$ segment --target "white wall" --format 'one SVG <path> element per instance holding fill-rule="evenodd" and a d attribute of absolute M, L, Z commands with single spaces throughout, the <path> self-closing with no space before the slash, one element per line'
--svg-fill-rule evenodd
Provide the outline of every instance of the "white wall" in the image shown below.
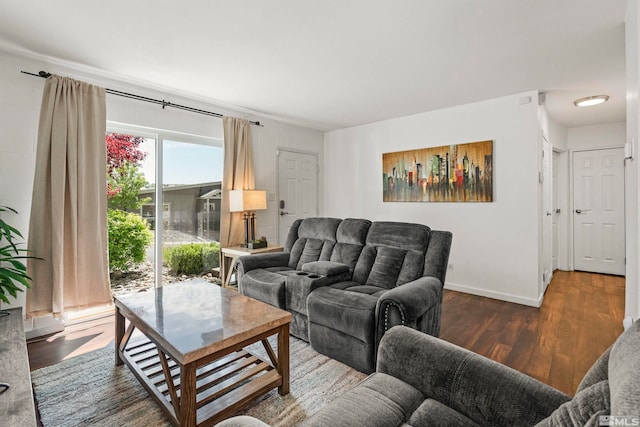
<path fill-rule="evenodd" d="M 640 188 L 639 181 L 639 164 L 638 160 L 639 150 L 638 140 L 640 135 L 640 121 L 638 99 L 640 72 L 640 31 L 639 27 L 640 17 L 640 11 L 636 1 L 629 1 L 625 25 L 626 41 L 627 117 L 626 123 L 627 141 L 633 144 L 634 160 L 626 160 L 625 179 L 625 198 L 626 232 L 627 237 L 626 246 L 627 264 L 626 277 L 625 316 L 637 319 L 640 317 L 640 284 L 638 278 L 638 268 L 640 261 L 638 247 L 640 243 L 640 237 L 638 225 L 638 192 Z"/>
<path fill-rule="evenodd" d="M 53 60 L 26 57 L 5 52 L 0 53 L 0 205 L 8 205 L 18 210 L 20 215 L 6 217 L 27 236 L 35 162 L 37 131 L 44 79 L 21 74 L 21 70 L 36 72 L 43 70 L 72 77 L 113 89 L 126 91 L 220 113 L 260 121 L 265 127 L 252 126 L 256 183 L 256 187 L 275 194 L 277 190 L 276 172 L 277 168 L 276 148 L 284 148 L 319 153 L 319 165 L 323 164 L 323 132 L 294 126 L 259 116 L 231 110 L 201 101 L 165 93 L 118 80 Z M 160 106 L 107 94 L 107 120 L 180 132 L 223 139 L 222 119 L 169 108 L 163 110 Z M 268 210 L 259 212 L 257 220 L 257 235 L 265 235 L 271 242 L 277 242 L 278 211 L 275 199 L 268 202 Z M 319 179 L 321 202 L 323 196 L 322 173 Z M 21 294 L 15 305 L 23 305 L 25 294 Z M 319 208 L 322 213 L 322 202 Z"/>
<path fill-rule="evenodd" d="M 359 217 L 374 220 L 390 220 L 423 223 L 434 229 L 448 230 L 454 233 L 450 262 L 453 267 L 447 274 L 447 288 L 535 306 L 540 304 L 538 261 L 538 160 L 539 132 L 537 91 L 522 94 L 330 132 L 325 135 L 325 214 L 338 217 Z M 494 139 L 494 203 L 383 203 L 382 198 L 382 153 L 478 141 Z M 534 101 L 521 106 L 520 98 L 530 96 Z"/>
<path fill-rule="evenodd" d="M 619 147 L 623 146 L 626 140 L 626 122 L 617 122 L 597 125 L 578 127 L 568 129 L 568 148 L 571 150 L 584 150 L 604 148 Z"/>

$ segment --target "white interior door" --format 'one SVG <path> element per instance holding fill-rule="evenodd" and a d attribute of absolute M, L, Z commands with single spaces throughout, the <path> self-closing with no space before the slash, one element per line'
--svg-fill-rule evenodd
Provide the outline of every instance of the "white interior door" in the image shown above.
<path fill-rule="evenodd" d="M 318 161 L 316 155 L 282 150 L 278 150 L 278 183 L 279 205 L 279 243 L 284 244 L 291 225 L 296 219 L 317 216 L 318 197 L 317 182 Z"/>
<path fill-rule="evenodd" d="M 578 270 L 609 274 L 625 275 L 624 197 L 624 181 L 623 148 L 574 152 L 573 158 L 574 184 L 574 268 Z"/>
<path fill-rule="evenodd" d="M 559 178 L 558 174 L 559 164 L 559 153 L 553 151 L 552 162 L 552 236 L 552 271 L 558 270 L 559 232 L 558 226 L 560 213 L 559 204 Z"/>

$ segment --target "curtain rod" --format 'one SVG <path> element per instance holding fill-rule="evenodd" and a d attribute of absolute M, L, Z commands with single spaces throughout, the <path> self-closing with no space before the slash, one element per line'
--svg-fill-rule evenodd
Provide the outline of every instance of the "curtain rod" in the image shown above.
<path fill-rule="evenodd" d="M 104 89 L 106 93 L 128 98 L 161 105 L 164 110 L 166 107 L 170 107 L 200 114 L 222 118 L 222 114 L 173 103 L 164 100 L 160 100 L 130 93 L 115 90 L 107 88 Z M 47 78 L 52 74 L 41 70 L 38 74 L 24 71 L 21 71 L 21 73 L 37 77 Z M 253 125 L 264 127 L 259 121 L 248 121 Z"/>

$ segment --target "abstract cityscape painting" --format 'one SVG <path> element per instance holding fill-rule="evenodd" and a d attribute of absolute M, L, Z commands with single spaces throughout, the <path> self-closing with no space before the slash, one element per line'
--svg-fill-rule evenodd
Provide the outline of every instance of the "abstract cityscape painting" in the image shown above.
<path fill-rule="evenodd" d="M 383 154 L 383 202 L 493 202 L 493 140 L 484 141 Z"/>

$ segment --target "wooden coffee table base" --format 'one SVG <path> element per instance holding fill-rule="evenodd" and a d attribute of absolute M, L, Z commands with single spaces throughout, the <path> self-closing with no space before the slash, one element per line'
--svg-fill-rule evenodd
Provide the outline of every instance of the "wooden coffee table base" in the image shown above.
<path fill-rule="evenodd" d="M 211 426 L 228 417 L 253 399 L 276 387 L 281 395 L 289 394 L 289 323 L 285 324 L 182 366 L 170 357 L 170 351 L 148 338 L 141 341 L 129 342 L 135 327 L 131 322 L 125 333 L 125 318 L 117 308 L 116 319 L 117 365 L 126 364 L 169 417 L 172 423 L 177 426 Z M 243 349 L 260 340 L 263 344 L 270 360 L 266 361 Z M 277 334 L 278 338 L 277 356 L 266 338 Z"/>

